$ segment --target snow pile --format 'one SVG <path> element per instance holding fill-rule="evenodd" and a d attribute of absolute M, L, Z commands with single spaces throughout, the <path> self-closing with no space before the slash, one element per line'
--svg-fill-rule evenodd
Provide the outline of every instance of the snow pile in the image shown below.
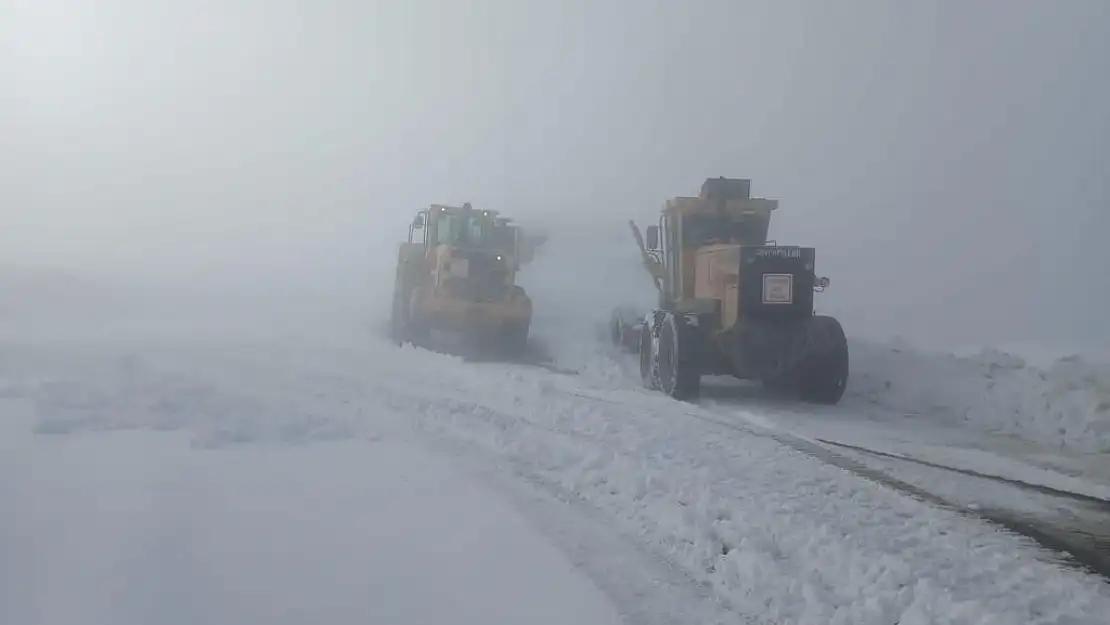
<path fill-rule="evenodd" d="M 913 416 L 957 422 L 983 431 L 1014 436 L 1028 441 L 1078 452 L 1095 453 L 1110 452 L 1110 364 L 1090 362 L 1079 356 L 1067 356 L 1041 366 L 1034 366 L 1020 356 L 989 348 L 967 356 L 925 352 L 906 345 L 887 346 L 857 341 L 852 345 L 853 373 L 845 403 L 870 403 Z"/>

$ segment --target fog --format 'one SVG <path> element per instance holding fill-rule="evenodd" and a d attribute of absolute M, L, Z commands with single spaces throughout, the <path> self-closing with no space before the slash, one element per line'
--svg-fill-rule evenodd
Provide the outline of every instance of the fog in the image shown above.
<path fill-rule="evenodd" d="M 1105 318 L 1110 281 L 1101 241 L 1110 228 L 1110 94 L 1104 67 L 1110 56 L 1110 4 L 1099 0 L 936 2 L 851 1 L 531 2 L 211 0 L 0 0 L 0 287 L 30 279 L 116 294 L 136 289 L 185 309 L 202 301 L 214 316 L 258 298 L 270 317 L 283 305 L 368 320 L 387 306 L 396 250 L 416 209 L 431 202 L 472 202 L 551 232 L 551 243 L 520 278 L 539 301 L 561 301 L 560 313 L 605 318 L 617 299 L 652 290 L 624 222 L 653 220 L 666 197 L 695 194 L 704 177 L 751 177 L 755 195 L 780 199 L 771 235 L 781 243 L 816 245 L 819 271 L 833 280 L 818 306 L 841 317 L 850 334 L 878 338 L 900 335 L 931 345 L 1025 341 L 1110 344 Z M 74 313 L 71 299 L 42 299 Z"/>

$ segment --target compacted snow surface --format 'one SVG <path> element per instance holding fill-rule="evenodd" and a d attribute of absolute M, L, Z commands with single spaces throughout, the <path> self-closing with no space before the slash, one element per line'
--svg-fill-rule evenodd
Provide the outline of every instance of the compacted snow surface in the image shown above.
<path fill-rule="evenodd" d="M 625 363 L 599 348 L 566 349 L 587 366 L 579 376 L 493 363 L 472 363 L 363 336 L 336 340 L 164 341 L 148 340 L 6 345 L 0 377 L 5 429 L 0 487 L 6 513 L 0 524 L 0 611 L 5 623 L 386 622 L 615 622 L 619 615 L 638 623 L 744 622 L 790 624 L 1101 623 L 1110 611 L 1110 588 L 1098 578 L 1057 565 L 1030 541 L 953 511 L 939 509 L 784 446 L 770 434 L 779 425 L 773 412 L 678 403 L 640 389 Z"/>
<path fill-rule="evenodd" d="M 350 623 L 565 623 L 616 624 L 620 620 L 606 598 L 516 512 L 436 456 L 397 440 L 353 440 L 292 448 L 240 447 L 232 453 L 194 450 L 179 435 L 144 431 L 89 434 L 77 437 L 39 437 L 33 441 L 6 427 L 0 476 L 4 518 L 0 525 L 0 623 L 49 624 Z M 21 409 L 17 401 L 0 403 L 8 420 Z"/>

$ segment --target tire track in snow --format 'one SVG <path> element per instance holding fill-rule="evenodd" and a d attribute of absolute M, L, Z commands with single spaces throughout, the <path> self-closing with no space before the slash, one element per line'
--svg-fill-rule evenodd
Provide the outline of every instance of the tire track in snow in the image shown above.
<path fill-rule="evenodd" d="M 1095 573 L 1110 580 L 1110 503 L 1103 499 L 1024 482 L 947 466 L 914 458 L 853 445 L 820 439 L 824 443 L 852 450 L 858 453 L 894 461 L 918 465 L 941 471 L 961 474 L 979 479 L 997 481 L 1021 490 L 1038 492 L 1057 499 L 1067 499 L 1075 501 L 1099 518 L 1095 520 L 1050 521 L 1031 513 L 986 504 L 975 509 L 977 514 L 1028 536 L 1050 549 L 1068 554 L 1074 561 Z"/>
<path fill-rule="evenodd" d="M 1110 501 L 1102 498 L 1007 477 L 979 472 L 971 469 L 959 468 L 905 455 L 877 450 L 862 446 L 835 441 L 823 438 L 815 438 L 818 442 L 859 452 L 901 461 L 908 462 L 978 478 L 996 481 L 1025 489 L 1032 490 L 1057 497 L 1070 499 L 1104 508 L 1106 512 L 1110 512 Z"/>
<path fill-rule="evenodd" d="M 604 511 L 618 514 L 621 521 L 636 521 L 645 520 L 616 500 L 626 496 L 612 490 L 615 499 L 608 498 L 605 477 L 616 478 L 611 488 L 622 489 L 629 485 L 620 483 L 620 466 L 654 460 L 649 456 L 657 452 L 652 441 L 659 434 L 650 434 L 652 425 L 646 429 L 643 417 L 649 416 L 668 430 L 674 430 L 675 410 L 666 411 L 587 395 L 580 392 L 563 390 L 541 384 L 541 397 L 545 392 L 590 400 L 586 402 L 578 401 L 576 406 L 552 397 L 539 400 L 544 408 L 521 403 L 520 389 L 502 389 L 497 393 L 472 401 L 460 402 L 449 396 L 452 392 L 440 389 L 444 396 L 433 398 L 425 394 L 419 399 L 425 420 L 443 435 L 478 445 L 487 453 L 514 465 L 523 462 L 524 466 L 531 467 L 533 475 L 548 476 L 563 488 L 576 493 L 585 486 Z M 912 493 L 931 504 L 978 522 L 984 521 L 981 515 L 967 514 L 967 510 L 954 505 L 935 495 L 879 472 L 808 441 L 780 440 L 755 428 L 738 428 L 733 424 L 717 422 L 732 431 L 738 430 L 748 435 L 773 440 L 787 450 L 816 458 L 824 465 L 844 470 L 855 477 L 870 476 L 868 481 L 884 483 L 903 493 Z M 745 446 L 731 446 L 706 441 L 697 456 L 702 459 L 690 467 L 695 472 L 688 475 L 683 471 L 694 458 L 681 449 L 660 459 L 678 471 L 678 482 L 702 479 L 701 472 L 716 464 L 702 456 L 723 452 L 739 460 L 750 452 L 744 450 Z M 641 532 L 649 532 L 643 537 L 684 562 L 681 566 L 696 573 L 700 551 L 706 547 L 691 540 L 702 541 L 704 536 L 660 533 L 646 526 Z M 699 577 L 724 591 L 724 596 L 740 598 L 743 605 L 748 605 L 732 586 L 720 586 L 724 582 L 717 578 L 711 563 Z M 695 432 L 672 432 L 680 438 L 673 438 L 664 432 L 664 439 L 659 440 L 683 441 L 680 448 L 696 443 L 708 432 L 702 427 L 701 436 L 687 437 Z M 615 405 L 620 413 L 597 413 L 583 408 L 587 403 Z M 398 396 L 398 408 L 412 407 L 413 398 Z M 599 452 L 607 457 L 597 458 L 596 473 L 592 473 L 590 457 Z M 650 497 L 642 505 L 658 507 L 667 503 Z M 521 428 L 543 435 L 544 440 L 536 440 Z M 681 509 L 684 494 L 672 491 Z M 591 485 L 592 474 L 603 480 L 600 485 Z M 824 498 L 830 502 L 838 498 L 830 491 Z M 730 552 L 727 538 L 723 546 L 725 556 Z M 584 444 L 595 446 L 594 452 L 580 447 Z M 717 488 L 708 482 L 697 488 Z M 881 519 L 873 519 L 867 526 L 882 523 Z M 726 503 L 716 495 L 712 495 L 719 505 Z M 1030 538 L 1009 533 L 1024 542 Z M 478 423 L 487 423 L 491 428 L 478 427 Z M 704 420 L 705 415 L 686 414 Z M 913 517 L 900 517 L 902 524 Z M 836 457 L 836 464 L 828 461 L 829 457 Z M 491 407 L 497 403 L 504 404 L 499 408 Z M 705 478 L 722 479 L 705 474 Z M 1034 547 L 1035 543 L 1030 540 L 1028 547 Z M 1058 559 L 1051 564 L 1062 564 Z M 780 614 L 784 619 L 793 617 Z M 757 529 L 758 524 L 747 529 Z"/>
<path fill-rule="evenodd" d="M 1079 529 L 1056 526 L 1034 516 L 1007 509 L 984 507 L 973 510 L 948 499 L 824 447 L 820 443 L 842 447 L 984 479 L 991 479 L 1051 495 L 1104 506 L 1110 506 L 1106 500 L 1077 493 L 952 467 L 820 439 L 809 440 L 796 435 L 735 423 L 711 416 L 687 411 L 680 411 L 675 414 L 713 424 L 723 428 L 754 436 L 769 438 L 816 459 L 935 506 L 996 525 L 1008 531 L 1031 539 L 1051 553 L 1047 561 L 1092 573 L 1110 581 L 1110 552 L 1107 548 L 1107 537 Z M 606 402 L 610 400 L 583 393 L 573 393 L 578 397 Z"/>
<path fill-rule="evenodd" d="M 545 477 L 518 460 L 494 454 L 481 446 L 440 432 L 424 430 L 425 443 L 464 463 L 469 473 L 497 492 L 555 545 L 606 594 L 625 619 L 637 625 L 686 625 L 691 622 L 713 625 L 735 624 L 739 612 L 705 583 L 691 577 L 680 565 L 635 537 L 614 530 L 602 511 L 576 493 Z M 743 622 L 751 625 L 775 623 L 745 617 Z M 514 418 L 491 410 L 487 417 Z M 511 471 L 504 473 L 506 462 Z"/>

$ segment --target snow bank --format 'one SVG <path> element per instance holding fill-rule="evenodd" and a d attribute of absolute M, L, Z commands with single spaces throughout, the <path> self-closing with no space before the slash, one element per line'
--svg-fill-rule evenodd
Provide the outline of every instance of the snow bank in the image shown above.
<path fill-rule="evenodd" d="M 984 431 L 1015 436 L 1028 441 L 1077 452 L 1098 453 L 1110 452 L 1110 364 L 1090 362 L 1077 355 L 1058 358 L 1046 365 L 1034 366 L 1020 356 L 990 348 L 968 355 L 932 353 L 906 345 L 886 345 L 857 341 L 852 345 L 853 371 L 846 404 L 854 402 L 878 405 L 910 415 L 955 422 Z"/>

